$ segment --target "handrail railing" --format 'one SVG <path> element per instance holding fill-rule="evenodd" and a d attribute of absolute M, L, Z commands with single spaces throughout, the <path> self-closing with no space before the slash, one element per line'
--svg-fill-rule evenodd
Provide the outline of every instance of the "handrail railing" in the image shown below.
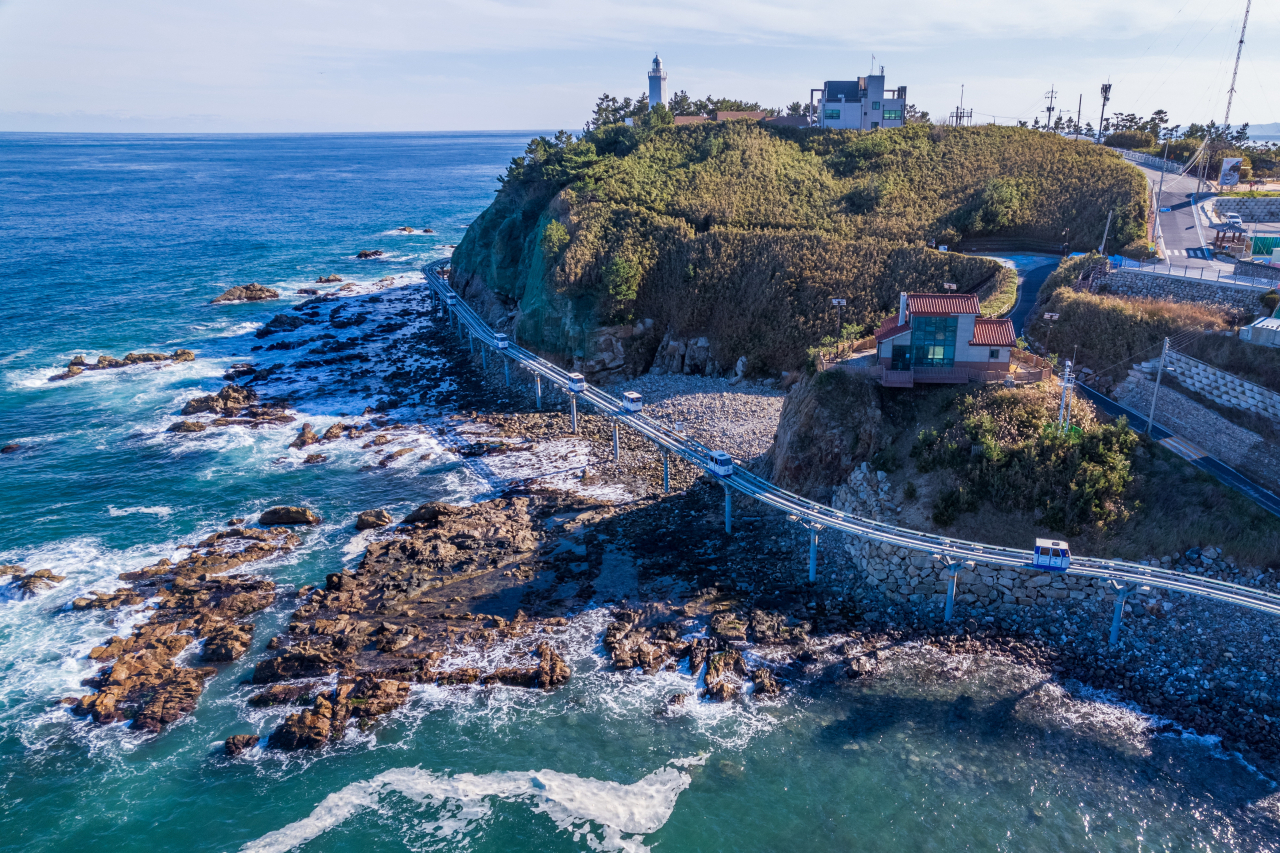
<path fill-rule="evenodd" d="M 733 489 L 806 522 L 899 547 L 930 553 L 936 557 L 1036 570 L 1031 551 L 974 542 L 908 529 L 846 513 L 784 490 L 746 470 L 736 461 L 730 476 L 712 475 L 727 489 Z M 1066 574 L 1105 579 L 1130 587 L 1152 586 L 1204 597 L 1280 616 L 1280 596 L 1238 584 L 1130 562 L 1073 555 Z M 651 441 L 706 471 L 712 472 L 711 449 L 682 433 L 670 429 L 641 413 L 628 412 L 619 399 L 589 384 L 578 395 L 606 415 L 629 426 Z M 525 368 L 567 390 L 570 383 L 568 372 L 512 343 L 501 351 Z M 496 346 L 495 333 L 460 296 L 452 307 L 460 321 L 484 344 Z M 434 271 L 448 261 L 439 261 L 424 268 L 428 284 L 442 297 L 455 293 Z"/>

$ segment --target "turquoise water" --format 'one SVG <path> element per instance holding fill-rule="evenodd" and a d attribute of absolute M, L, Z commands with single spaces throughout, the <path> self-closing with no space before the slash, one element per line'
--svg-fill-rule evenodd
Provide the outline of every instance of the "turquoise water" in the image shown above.
<path fill-rule="evenodd" d="M 79 720 L 54 703 L 95 670 L 84 655 L 137 616 L 71 612 L 68 602 L 91 589 L 114 589 L 117 573 L 151 563 L 226 522 L 277 503 L 307 503 L 326 519 L 292 555 L 254 567 L 283 586 L 311 583 L 358 560 L 363 545 L 350 526 L 356 512 L 381 505 L 397 511 L 431 499 L 467 500 L 488 491 L 484 474 L 447 456 L 367 471 L 371 456 L 356 446 L 326 445 L 327 464 L 311 467 L 287 447 L 297 428 L 230 428 L 182 437 L 164 433 L 187 398 L 221 388 L 223 370 L 236 361 L 290 360 L 294 353 L 253 352 L 255 330 L 319 277 L 335 274 L 364 288 L 391 275 L 382 306 L 391 312 L 410 305 L 422 263 L 442 256 L 491 198 L 498 175 L 529 134 L 185 137 L 0 136 L 0 253 L 8 273 L 0 313 L 7 339 L 0 357 L 0 442 L 23 445 L 0 459 L 0 561 L 68 576 L 60 587 L 31 599 L 0 597 L 0 850 L 644 850 L 1272 850 L 1280 846 L 1273 782 L 1206 739 L 1187 737 L 1077 687 L 1070 695 L 1034 671 L 907 647 L 878 678 L 848 682 L 823 655 L 777 704 L 686 704 L 677 714 L 662 713 L 667 696 L 696 689 L 696 675 L 614 673 L 602 664 L 603 611 L 584 612 L 565 637 L 575 678 L 553 695 L 517 690 L 419 687 L 406 709 L 320 754 L 282 755 L 258 749 L 231 761 L 219 746 L 228 734 L 269 732 L 287 711 L 248 709 L 245 678 L 293 607 L 287 591 L 258 620 L 254 648 L 211 680 L 195 713 L 155 738 Z M 195 349 L 197 361 L 158 368 L 146 365 L 48 383 L 72 356 Z M 326 393 L 300 396 L 296 409 L 318 428 L 385 398 L 377 389 L 348 388 L 322 373 Z M 425 406 L 391 416 L 431 422 L 462 374 L 432 349 L 422 353 Z M 255 281 L 283 291 L 280 303 L 208 306 L 225 287 Z M 376 262 L 354 259 L 361 248 L 387 252 Z M 403 224 L 437 233 L 396 233 Z M 419 447 L 440 451 L 426 432 Z"/>

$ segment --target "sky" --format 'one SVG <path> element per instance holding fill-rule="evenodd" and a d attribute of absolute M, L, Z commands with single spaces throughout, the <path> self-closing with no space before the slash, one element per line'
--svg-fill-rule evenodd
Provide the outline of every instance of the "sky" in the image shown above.
<path fill-rule="evenodd" d="M 761 0 L 540 0 L 533 2 L 481 0 L 0 0 L 0 131 L 157 132 L 360 132 L 582 128 L 601 92 L 636 97 L 647 90 L 646 72 L 656 50 L 668 71 L 668 94 L 684 89 L 693 97 L 730 97 L 779 107 L 809 99 L 809 90 L 827 80 L 854 79 L 884 65 L 889 87 L 908 86 L 909 101 L 938 119 L 964 101 L 978 122 L 1042 118 L 1051 86 L 1060 94 L 1056 103 L 1074 115 L 1081 95 L 1083 120 L 1098 124 L 1101 83 L 1113 83 L 1110 112 L 1147 114 L 1164 108 L 1175 124 L 1222 119 L 1246 0 L 1190 3 L 1179 0 L 913 0 L 765 2 Z M 1280 2 L 1253 3 L 1231 116 L 1232 125 L 1280 123 Z"/>

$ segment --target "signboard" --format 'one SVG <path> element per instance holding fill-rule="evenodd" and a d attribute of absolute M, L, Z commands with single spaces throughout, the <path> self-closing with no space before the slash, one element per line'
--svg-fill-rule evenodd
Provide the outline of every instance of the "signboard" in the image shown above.
<path fill-rule="evenodd" d="M 939 246 L 938 247 L 938 251 L 943 252 L 947 252 L 949 248 L 945 245 L 941 245 Z"/>
<path fill-rule="evenodd" d="M 1239 185 L 1240 173 L 1242 163 L 1242 158 L 1224 158 L 1219 179 L 1219 183 L 1222 187 Z"/>
<path fill-rule="evenodd" d="M 957 285 L 954 283 L 944 283 L 943 287 L 947 290 L 951 290 L 953 291 L 957 289 Z"/>
<path fill-rule="evenodd" d="M 1058 313 L 1044 313 L 1044 319 L 1049 320 L 1056 320 L 1060 317 Z"/>
<path fill-rule="evenodd" d="M 842 306 L 846 305 L 846 300 L 841 298 L 832 298 L 830 303 L 834 306 Z"/>
<path fill-rule="evenodd" d="M 1171 212 L 1171 208 L 1167 207 L 1161 207 L 1160 209 L 1159 207 L 1159 212 Z"/>

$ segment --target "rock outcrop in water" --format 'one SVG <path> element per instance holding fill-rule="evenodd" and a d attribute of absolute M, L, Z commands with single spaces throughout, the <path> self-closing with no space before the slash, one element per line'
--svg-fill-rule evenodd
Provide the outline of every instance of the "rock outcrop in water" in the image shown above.
<path fill-rule="evenodd" d="M 176 363 L 194 361 L 195 355 L 192 350 L 180 349 L 171 354 L 155 353 L 129 353 L 121 360 L 102 354 L 95 363 L 88 363 L 84 356 L 78 355 L 73 358 L 64 372 L 50 377 L 48 381 L 61 381 L 75 377 L 86 371 L 95 371 L 120 368 L 142 364 L 170 361 Z"/>
<path fill-rule="evenodd" d="M 214 668 L 176 665 L 175 658 L 192 643 L 204 639 L 202 659 L 213 663 L 236 660 L 248 649 L 254 626 L 244 619 L 274 602 L 274 583 L 243 574 L 227 577 L 226 573 L 246 564 L 289 551 L 301 541 L 285 528 L 261 529 L 236 527 L 213 534 L 195 545 L 190 555 L 175 564 L 168 560 L 119 576 L 132 584 L 113 593 L 94 592 L 73 602 L 74 610 L 136 606 L 154 598 L 158 601 L 148 619 L 128 636 L 116 636 L 90 652 L 90 658 L 105 665 L 83 684 L 97 691 L 64 700 L 76 715 L 90 717 L 99 724 L 129 720 L 134 728 L 156 732 L 194 710 L 206 680 L 218 671 Z"/>
<path fill-rule="evenodd" d="M 312 525 L 319 524 L 322 519 L 313 510 L 303 507 L 279 506 L 268 509 L 260 515 L 258 524 L 266 526 L 281 525 Z"/>
<path fill-rule="evenodd" d="M 218 426 L 242 425 L 254 428 L 270 424 L 288 424 L 296 419 L 283 408 L 260 403 L 257 392 L 242 385 L 232 383 L 226 386 L 217 393 L 194 398 L 186 402 L 181 411 L 181 415 L 213 414 L 218 416 L 209 425 Z M 176 428 L 176 424 L 169 429 L 177 432 L 198 431 L 185 428 Z"/>
<path fill-rule="evenodd" d="M 235 302 L 241 302 L 264 301 L 278 299 L 280 295 L 277 290 L 265 287 L 257 283 L 247 285 L 231 287 L 218 296 L 211 300 L 211 304 L 219 304 Z"/>
<path fill-rule="evenodd" d="M 65 576 L 56 575 L 46 569 L 37 570 L 27 574 L 20 565 L 0 565 L 0 582 L 7 582 L 8 587 L 17 592 L 18 596 L 23 598 L 32 596 L 52 588 L 65 580 Z"/>

